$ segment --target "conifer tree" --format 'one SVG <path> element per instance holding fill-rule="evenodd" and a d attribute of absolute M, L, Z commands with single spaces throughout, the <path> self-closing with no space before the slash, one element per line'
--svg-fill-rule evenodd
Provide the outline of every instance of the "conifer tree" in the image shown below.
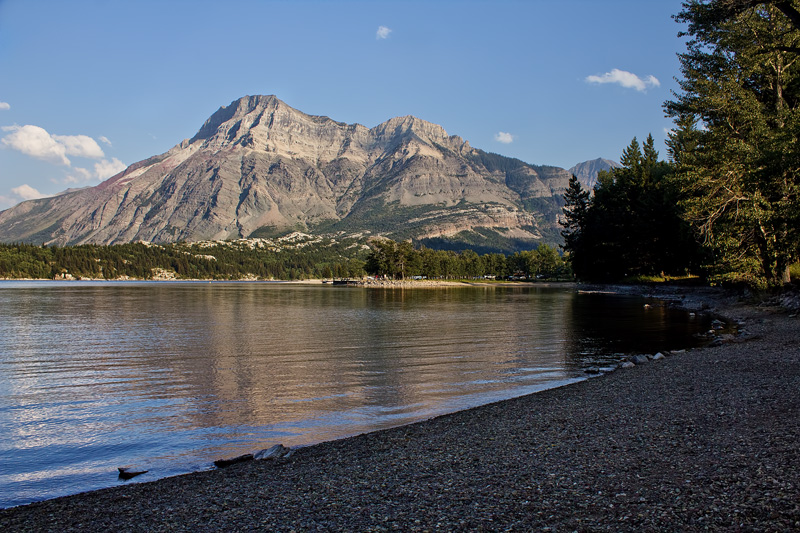
<path fill-rule="evenodd" d="M 575 263 L 583 260 L 582 236 L 585 225 L 590 195 L 583 187 L 575 175 L 573 174 L 570 179 L 568 187 L 564 195 L 565 205 L 563 209 L 564 219 L 560 223 L 564 230 L 560 233 L 564 240 L 562 247 L 570 256 L 574 267 Z"/>
<path fill-rule="evenodd" d="M 620 158 L 623 166 L 607 172 L 600 172 L 593 196 L 580 189 L 577 179 L 572 180 L 565 196 L 564 249 L 570 253 L 570 260 L 574 273 L 581 279 L 601 281 L 616 281 L 627 277 L 665 274 L 682 275 L 697 268 L 698 251 L 696 243 L 682 218 L 677 203 L 677 194 L 669 179 L 670 165 L 659 160 L 652 136 L 648 136 L 642 148 L 635 136 Z"/>
<path fill-rule="evenodd" d="M 756 1 L 752 0 L 689 0 L 675 20 L 688 24 L 686 52 L 679 55 L 683 77 L 679 82 L 681 90 L 674 100 L 665 103 L 666 112 L 675 119 L 676 127 L 668 142 L 671 156 L 677 167 L 676 181 L 683 193 L 682 203 L 688 217 L 713 255 L 710 265 L 718 279 L 780 284 L 788 281 L 789 266 L 800 256 L 800 134 L 800 14 L 797 0 Z"/>

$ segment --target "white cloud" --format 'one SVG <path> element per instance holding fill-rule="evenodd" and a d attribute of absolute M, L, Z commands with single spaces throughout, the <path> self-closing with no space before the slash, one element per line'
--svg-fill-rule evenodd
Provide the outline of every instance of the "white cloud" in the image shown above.
<path fill-rule="evenodd" d="M 4 127 L 3 130 L 13 132 L 3 137 L 2 142 L 3 144 L 30 156 L 56 164 L 69 166 L 70 162 L 66 155 L 66 147 L 62 144 L 56 141 L 47 131 L 40 127 L 31 125 L 19 126 L 14 126 Z"/>
<path fill-rule="evenodd" d="M 46 196 L 27 184 L 22 185 L 11 189 L 11 192 L 16 196 L 24 200 L 29 200 L 41 198 Z"/>
<path fill-rule="evenodd" d="M 113 176 L 126 169 L 128 167 L 123 162 L 116 158 L 112 158 L 112 161 L 104 160 L 94 164 L 95 175 L 99 180 L 103 180 Z"/>
<path fill-rule="evenodd" d="M 617 84 L 625 88 L 632 88 L 638 91 L 643 92 L 652 87 L 659 87 L 660 83 L 658 79 L 651 75 L 643 79 L 632 73 L 617 69 L 612 69 L 611 71 L 601 75 L 591 75 L 586 77 L 585 81 L 589 83 L 605 84 L 610 83 Z"/>
<path fill-rule="evenodd" d="M 73 167 L 73 173 L 70 173 L 63 181 L 63 183 L 72 184 L 77 184 L 84 183 L 90 181 L 95 177 L 93 173 L 89 170 L 85 168 L 79 167 Z"/>
<path fill-rule="evenodd" d="M 496 133 L 494 138 L 498 142 L 505 144 L 509 144 L 513 142 L 514 137 L 511 133 L 501 132 Z"/>
<path fill-rule="evenodd" d="M 52 135 L 54 140 L 64 145 L 68 155 L 98 159 L 102 159 L 105 155 L 100 147 L 94 139 L 85 135 L 76 135 L 68 136 Z"/>
<path fill-rule="evenodd" d="M 392 31 L 391 29 L 385 26 L 379 26 L 379 27 L 376 33 L 376 39 L 387 39 Z"/>
<path fill-rule="evenodd" d="M 14 206 L 22 201 L 48 197 L 48 195 L 43 194 L 27 184 L 24 184 L 20 186 L 12 188 L 9 195 L 0 195 L 0 211 Z"/>
<path fill-rule="evenodd" d="M 33 157 L 59 165 L 70 166 L 71 162 L 67 155 L 95 159 L 102 159 L 106 155 L 94 139 L 85 135 L 52 135 L 39 126 L 29 125 L 20 126 L 16 125 L 1 128 L 12 133 L 2 138 L 2 143 L 11 148 Z"/>
<path fill-rule="evenodd" d="M 109 146 L 112 146 L 112 144 L 110 140 L 106 137 L 105 136 L 101 136 L 97 138 L 99 140 L 105 144 Z"/>
<path fill-rule="evenodd" d="M 10 105 L 9 103 L 0 101 L 0 110 L 8 110 L 10 109 Z"/>

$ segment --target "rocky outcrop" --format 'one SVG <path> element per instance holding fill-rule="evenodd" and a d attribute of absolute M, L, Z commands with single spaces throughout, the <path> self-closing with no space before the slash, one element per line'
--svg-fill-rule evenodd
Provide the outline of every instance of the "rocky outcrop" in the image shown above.
<path fill-rule="evenodd" d="M 486 228 L 511 232 L 533 243 L 557 226 L 559 197 L 568 184 L 569 172 L 553 167 L 539 167 L 475 149 L 458 136 L 449 136 L 442 127 L 411 116 L 393 118 L 371 129 L 358 124 L 346 124 L 295 110 L 274 96 L 246 96 L 215 112 L 191 139 L 184 140 L 169 151 L 137 163 L 95 187 L 66 192 L 58 196 L 28 201 L 0 213 L 0 240 L 56 244 L 190 241 L 250 237 L 297 229 L 313 232 L 316 228 L 368 231 L 393 237 L 439 237 Z"/>

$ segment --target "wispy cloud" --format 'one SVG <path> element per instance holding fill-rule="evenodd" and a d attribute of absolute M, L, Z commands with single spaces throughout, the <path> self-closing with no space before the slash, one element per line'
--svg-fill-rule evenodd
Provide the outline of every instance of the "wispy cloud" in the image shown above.
<path fill-rule="evenodd" d="M 53 180 L 54 183 L 59 183 L 71 185 L 81 185 L 98 181 L 102 181 L 119 173 L 128 167 L 123 162 L 116 158 L 111 158 L 111 160 L 103 159 L 94 164 L 93 171 L 86 168 L 78 167 L 72 167 L 71 171 L 63 179 L 57 180 Z"/>
<path fill-rule="evenodd" d="M 85 168 L 79 167 L 73 167 L 71 173 L 67 175 L 64 179 L 59 182 L 58 180 L 51 180 L 55 183 L 80 184 L 91 181 L 95 178 L 91 171 Z"/>
<path fill-rule="evenodd" d="M 648 88 L 661 86 L 659 80 L 655 77 L 651 75 L 641 78 L 633 73 L 617 69 L 612 69 L 611 71 L 600 75 L 591 75 L 586 77 L 585 81 L 589 83 L 604 84 L 617 84 L 625 88 L 632 88 L 640 92 L 645 92 Z"/>
<path fill-rule="evenodd" d="M 112 144 L 110 140 L 106 137 L 104 136 L 100 136 L 99 138 L 98 136 L 98 140 L 109 146 L 112 146 Z"/>
<path fill-rule="evenodd" d="M 9 103 L 0 101 L 0 110 L 8 110 L 10 109 L 10 105 Z"/>
<path fill-rule="evenodd" d="M 18 197 L 24 200 L 29 200 L 41 198 L 46 196 L 34 188 L 26 184 L 22 185 L 11 189 L 11 192 Z"/>
<path fill-rule="evenodd" d="M 43 194 L 34 188 L 26 184 L 25 184 L 12 188 L 9 195 L 0 195 L 0 210 L 9 208 L 23 201 L 47 197 L 48 195 Z"/>
<path fill-rule="evenodd" d="M 85 135 L 52 135 L 43 128 L 33 125 L 27 125 L 21 126 L 15 125 L 1 128 L 10 133 L 1 139 L 3 145 L 27 155 L 58 165 L 71 166 L 71 162 L 67 155 L 94 159 L 103 159 L 106 155 L 94 139 Z"/>
<path fill-rule="evenodd" d="M 498 142 L 505 144 L 509 144 L 514 141 L 514 137 L 511 133 L 503 132 L 502 131 L 495 134 L 494 139 Z"/>
<path fill-rule="evenodd" d="M 123 162 L 116 158 L 112 158 L 110 161 L 104 159 L 94 165 L 95 175 L 99 180 L 104 180 L 117 174 L 128 167 Z"/>
<path fill-rule="evenodd" d="M 387 39 L 392 31 L 390 28 L 381 25 L 377 30 L 376 35 L 376 39 L 382 40 L 383 39 Z"/>

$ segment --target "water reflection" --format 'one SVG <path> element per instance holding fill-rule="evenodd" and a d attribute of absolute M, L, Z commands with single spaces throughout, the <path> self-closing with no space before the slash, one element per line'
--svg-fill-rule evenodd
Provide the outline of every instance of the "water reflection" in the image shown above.
<path fill-rule="evenodd" d="M 0 459 L 6 468 L 0 475 L 0 507 L 114 484 L 116 467 L 136 463 L 152 470 L 139 480 L 204 468 L 217 458 L 247 452 L 279 442 L 292 447 L 408 422 L 581 378 L 587 360 L 617 351 L 640 351 L 647 342 L 663 349 L 706 326 L 659 307 L 646 310 L 639 299 L 597 298 L 567 289 L 485 287 L 394 290 L 225 283 L 0 283 Z"/>

